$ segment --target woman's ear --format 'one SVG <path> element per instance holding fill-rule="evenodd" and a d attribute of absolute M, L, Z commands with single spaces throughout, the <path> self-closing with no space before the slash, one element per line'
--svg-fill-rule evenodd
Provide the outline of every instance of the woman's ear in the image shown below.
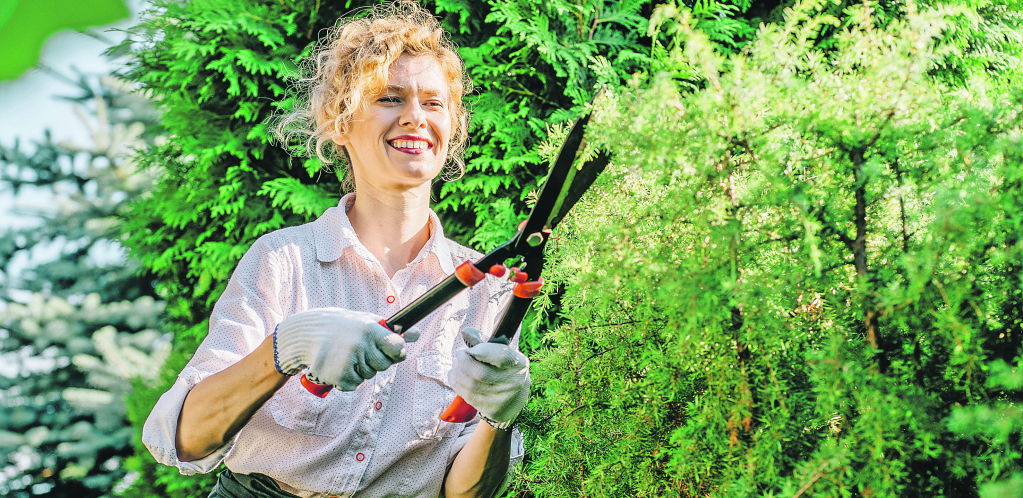
<path fill-rule="evenodd" d="M 339 119 L 335 119 L 333 125 L 333 133 L 331 138 L 334 143 L 339 146 L 347 145 L 350 141 L 346 133 L 345 127 L 340 125 Z"/>

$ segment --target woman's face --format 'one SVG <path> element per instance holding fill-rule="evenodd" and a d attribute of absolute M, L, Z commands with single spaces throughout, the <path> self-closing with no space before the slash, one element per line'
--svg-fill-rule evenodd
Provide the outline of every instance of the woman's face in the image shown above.
<path fill-rule="evenodd" d="M 452 124 L 450 91 L 443 70 L 435 58 L 427 56 L 417 57 L 402 55 L 390 68 L 387 87 L 378 94 L 370 96 L 369 105 L 355 115 L 345 134 L 335 139 L 338 144 L 345 146 L 350 158 L 357 185 L 370 185 L 383 190 L 406 190 L 429 182 L 439 174 L 446 160 Z"/>

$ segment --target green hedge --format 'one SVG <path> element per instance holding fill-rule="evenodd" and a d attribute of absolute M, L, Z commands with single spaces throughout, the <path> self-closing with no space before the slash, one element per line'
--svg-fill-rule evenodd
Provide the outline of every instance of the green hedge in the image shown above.
<path fill-rule="evenodd" d="M 950 27 L 948 16 L 935 12 L 910 15 L 879 30 L 860 7 L 841 20 L 807 7 L 788 13 L 786 23 L 765 27 L 740 56 L 721 57 L 703 34 L 691 32 L 688 12 L 665 12 L 686 48 L 677 61 L 698 67 L 709 83 L 700 91 L 682 95 L 664 75 L 636 81 L 600 107 L 589 140 L 614 152 L 614 166 L 554 234 L 550 282 L 564 286 L 563 324 L 547 336 L 550 346 L 534 356 L 534 378 L 542 393 L 531 401 L 533 457 L 520 484 L 539 496 L 817 496 L 1020 496 L 1023 474 L 1020 351 L 1023 320 L 1023 91 L 996 92 L 990 78 L 976 74 L 965 89 L 950 88 L 927 76 L 945 56 L 935 42 Z M 842 30 L 826 51 L 814 47 L 813 39 L 827 25 Z"/>
<path fill-rule="evenodd" d="M 315 161 L 292 157 L 270 145 L 262 122 L 285 96 L 287 74 L 323 28 L 360 3 L 307 0 L 193 0 L 187 3 L 157 0 L 127 46 L 137 57 L 130 76 L 147 88 L 162 105 L 163 124 L 174 139 L 140 158 L 161 175 L 152 195 L 135 201 L 124 235 L 134 257 L 157 276 L 176 341 L 169 368 L 180 368 L 206 333 L 206 318 L 235 264 L 256 237 L 274 229 L 309 221 L 337 200 L 341 192 L 338 177 Z M 681 57 L 688 44 L 676 12 L 690 12 L 690 25 L 707 34 L 719 54 L 743 53 L 761 25 L 788 19 L 787 3 L 754 5 L 745 0 L 661 7 L 650 1 L 610 1 L 440 0 L 426 5 L 440 16 L 456 44 L 479 91 L 467 99 L 473 114 L 465 178 L 435 185 L 436 207 L 450 236 L 484 251 L 507 237 L 525 213 L 525 199 L 546 172 L 545 152 L 550 150 L 563 122 L 573 118 L 598 84 L 623 87 L 632 80 L 636 93 L 685 91 L 672 102 L 712 85 L 703 67 Z M 948 32 L 938 34 L 944 46 L 961 48 L 929 66 L 930 78 L 960 84 L 971 74 L 1015 74 L 1019 65 L 991 64 L 992 54 L 1019 55 L 1019 41 L 1011 36 L 1019 15 L 1004 3 L 986 3 L 959 10 Z M 177 476 L 176 470 L 158 467 L 142 449 L 133 463 L 142 474 L 139 494 L 190 495 L 198 481 Z M 548 311 L 528 320 L 538 328 L 526 327 L 522 343 L 541 358 L 554 353 L 543 334 L 558 324 L 563 287 L 550 286 L 560 291 L 544 297 Z M 540 464 L 551 465 L 548 449 L 540 443 L 529 450 L 531 462 L 518 490 L 546 489 Z M 831 25 L 799 47 L 816 47 L 824 60 L 834 56 L 846 29 L 840 25 Z M 551 427 L 545 399 L 526 420 L 533 441 L 549 441 Z M 138 428 L 163 389 L 143 391 L 132 399 L 132 415 Z M 908 10 L 902 2 L 890 2 L 868 16 L 885 25 L 898 22 Z M 826 11 L 843 20 L 856 15 L 855 2 L 827 3 Z M 599 316 L 603 309 L 585 303 L 574 311 Z M 658 144 L 664 132 L 648 128 L 648 143 Z M 537 397 L 555 387 L 538 380 Z M 163 388 L 168 387 L 174 372 L 168 372 Z M 692 393 L 702 393 L 700 385 L 691 385 Z M 954 31 L 960 38 L 943 36 Z"/>

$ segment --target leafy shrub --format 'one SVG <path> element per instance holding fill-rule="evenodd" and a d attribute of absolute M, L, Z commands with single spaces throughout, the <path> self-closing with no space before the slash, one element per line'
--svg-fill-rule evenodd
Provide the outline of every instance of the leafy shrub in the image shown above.
<path fill-rule="evenodd" d="M 530 403 L 531 462 L 518 482 L 519 490 L 541 496 L 972 496 L 996 496 L 1020 486 L 1020 382 L 1015 368 L 1021 351 L 1023 234 L 1023 92 L 991 92 L 991 80 L 974 74 L 965 90 L 946 86 L 927 76 L 955 47 L 938 42 L 959 10 L 949 9 L 908 14 L 877 29 L 866 6 L 851 7 L 840 20 L 807 2 L 785 11 L 783 24 L 765 25 L 742 54 L 724 57 L 692 25 L 688 10 L 676 10 L 665 23 L 681 37 L 671 65 L 695 67 L 706 79 L 705 88 L 686 94 L 666 75 L 636 80 L 602 105 L 591 126 L 590 141 L 615 152 L 614 164 L 553 235 L 549 280 L 564 289 L 561 326 L 546 336 L 547 346 L 534 356 L 534 378 L 541 394 Z M 820 49 L 817 38 L 824 26 L 837 31 L 831 47 Z"/>
<path fill-rule="evenodd" d="M 620 96 L 622 106 L 635 101 L 634 108 L 618 107 L 619 124 L 605 121 L 605 141 L 625 123 L 635 124 L 618 138 L 634 137 L 635 143 L 629 146 L 608 142 L 626 153 L 619 160 L 619 166 L 627 170 L 633 161 L 643 165 L 646 160 L 666 165 L 681 164 L 673 147 L 679 139 L 694 140 L 691 154 L 702 155 L 696 159 L 711 161 L 732 158 L 722 164 L 739 164 L 742 160 L 740 130 L 749 130 L 753 137 L 766 137 L 763 146 L 750 142 L 749 147 L 759 155 L 749 168 L 759 171 L 763 158 L 788 158 L 780 150 L 823 155 L 820 161 L 832 164 L 839 153 L 825 147 L 819 149 L 802 137 L 827 143 L 850 128 L 836 125 L 829 131 L 810 127 L 810 116 L 798 121 L 796 107 L 778 115 L 754 92 L 728 94 L 750 100 L 746 102 L 713 103 L 706 92 L 714 86 L 714 71 L 726 73 L 716 84 L 730 81 L 732 62 L 705 50 L 703 56 L 694 59 L 684 53 L 692 48 L 685 24 L 676 20 L 687 15 L 691 25 L 704 32 L 703 46 L 713 45 L 722 54 L 743 54 L 761 21 L 765 23 L 764 32 L 777 32 L 773 22 L 785 22 L 785 2 L 754 3 L 748 0 L 683 2 L 655 9 L 655 2 L 638 0 L 597 0 L 536 2 L 521 0 L 490 0 L 481 3 L 464 0 L 437 0 L 426 5 L 439 14 L 465 60 L 480 93 L 468 100 L 474 111 L 467 175 L 459 182 L 435 185 L 436 207 L 442 217 L 447 235 L 485 250 L 505 238 L 523 215 L 524 201 L 545 173 L 543 151 L 552 148 L 541 141 L 556 138 L 560 124 L 574 116 L 598 83 L 622 86 L 627 80 L 636 82 Z M 138 392 L 129 400 L 129 414 L 139 428 L 150 409 L 206 332 L 206 318 L 236 262 L 256 237 L 274 229 L 311 220 L 340 196 L 340 183 L 336 175 L 317 162 L 291 157 L 268 143 L 262 122 L 285 96 L 286 79 L 295 58 L 305 52 L 320 30 L 330 25 L 340 15 L 367 2 L 321 2 L 317 0 L 193 0 L 185 3 L 169 0 L 156 0 L 144 23 L 136 29 L 129 49 L 138 57 L 130 76 L 150 90 L 162 105 L 163 122 L 173 140 L 139 158 L 160 175 L 152 195 L 135 201 L 125 233 L 133 254 L 156 278 L 162 294 L 167 300 L 168 327 L 175 335 L 175 345 L 160 387 Z M 566 228 L 558 244 L 559 252 L 553 256 L 562 266 L 555 265 L 552 271 L 563 276 L 555 292 L 545 296 L 546 314 L 540 314 L 536 331 L 527 328 L 522 342 L 526 349 L 540 347 L 545 328 L 558 322 L 560 291 L 589 282 L 568 296 L 574 308 L 565 315 L 570 321 L 549 341 L 564 345 L 564 352 L 543 351 L 537 385 L 538 394 L 564 396 L 567 379 L 556 366 L 571 351 L 594 356 L 579 367 L 607 366 L 600 361 L 610 355 L 621 360 L 620 349 L 576 350 L 564 336 L 584 314 L 598 321 L 617 313 L 633 314 L 647 309 L 658 333 L 674 337 L 664 305 L 682 290 L 712 289 L 700 294 L 703 305 L 719 300 L 730 309 L 740 302 L 730 294 L 735 285 L 720 287 L 707 275 L 702 287 L 693 287 L 690 281 L 666 283 L 650 296 L 633 287 L 616 302 L 625 308 L 604 308 L 606 296 L 594 296 L 596 281 L 586 274 L 566 275 L 573 268 L 606 270 L 600 265 L 581 263 L 566 256 L 597 239 L 599 233 L 606 235 L 638 230 L 635 213 L 645 212 L 628 206 L 652 206 L 657 199 L 671 199 L 669 212 L 689 213 L 676 223 L 689 226 L 697 213 L 708 219 L 707 208 L 728 220 L 742 212 L 742 205 L 729 208 L 727 204 L 703 204 L 666 187 L 671 168 L 664 165 L 661 183 L 655 183 L 651 172 L 662 170 L 631 167 L 636 176 L 629 181 L 645 180 L 654 184 L 623 183 L 604 193 L 609 204 L 601 207 L 604 217 L 586 218 L 582 209 L 577 219 L 587 227 Z M 962 86 L 974 73 L 981 79 L 992 73 L 1010 74 L 1021 50 L 1013 30 L 1019 18 L 1012 9 L 1013 0 L 994 2 L 971 2 L 969 7 L 955 10 L 946 31 L 932 33 L 946 45 L 959 51 L 942 51 L 940 60 L 926 57 L 926 69 L 914 74 L 913 84 L 929 85 L 927 75 Z M 816 332 L 801 339 L 785 339 L 784 359 L 796 365 L 786 372 L 794 386 L 810 386 L 810 372 L 797 369 L 806 367 L 803 352 L 823 351 L 826 335 L 822 323 L 851 328 L 853 322 L 822 321 L 816 317 L 835 302 L 842 303 L 839 291 L 858 298 L 859 284 L 846 282 L 843 287 L 827 287 L 848 275 L 835 273 L 848 270 L 845 265 L 830 269 L 838 260 L 835 229 L 851 230 L 842 220 L 825 217 L 819 206 L 807 204 L 806 242 L 798 246 L 820 261 L 820 272 L 833 280 L 813 280 L 815 286 L 804 285 L 807 311 L 776 321 L 794 327 L 802 320 Z M 576 427 L 561 433 L 557 427 L 565 427 L 559 398 L 543 398 L 535 407 L 532 423 L 535 433 L 528 443 L 538 442 L 528 453 L 534 461 L 520 483 L 521 491 L 544 490 L 553 494 L 582 492 L 581 484 L 568 477 L 575 470 L 553 456 L 558 451 L 574 465 L 578 461 L 599 461 L 619 447 L 572 446 L 582 440 L 555 442 L 557 434 L 569 439 L 586 434 Z M 833 16 L 817 36 L 788 42 L 796 49 L 777 69 L 768 67 L 772 60 L 763 47 L 734 60 L 753 60 L 761 73 L 774 75 L 775 84 L 805 88 L 786 98 L 825 103 L 804 86 L 808 74 L 827 71 L 824 62 L 838 57 L 834 53 L 854 44 L 844 40 L 847 32 L 866 22 L 866 13 L 846 8 L 859 2 L 843 1 L 826 5 L 826 13 Z M 683 364 L 671 376 L 655 368 L 623 369 L 636 379 L 672 379 L 672 388 L 663 395 L 672 398 L 668 417 L 658 410 L 646 430 L 635 435 L 670 446 L 670 437 L 686 418 L 688 401 L 707 398 L 708 381 Z M 144 449 L 132 463 L 142 474 L 133 493 L 145 495 L 187 496 L 210 486 L 211 476 L 189 479 L 178 476 L 176 470 L 155 465 Z M 713 140 L 713 134 L 699 134 L 695 128 L 680 136 L 676 103 L 686 110 L 686 119 L 719 122 L 732 107 L 742 109 L 761 121 L 741 120 L 722 126 L 740 140 L 732 150 Z M 653 462 L 638 459 L 650 473 L 643 485 L 622 478 L 620 491 L 642 494 L 662 486 L 681 486 L 682 481 L 669 475 L 668 465 L 681 450 L 651 449 Z M 798 391 L 804 403 L 786 399 L 791 409 L 806 420 L 814 419 L 814 429 L 785 444 L 786 448 L 797 447 L 819 435 L 819 423 L 812 391 Z M 834 197 L 844 209 L 849 206 L 849 180 L 836 174 L 825 177 L 810 190 L 815 196 L 832 199 L 827 193 L 834 189 Z M 892 31 L 902 33 L 899 23 L 909 10 L 904 1 L 883 2 L 870 16 L 884 26 L 897 25 Z M 758 290 L 752 284 L 740 286 L 747 294 L 735 294 L 749 301 L 778 287 L 780 293 L 772 302 L 790 306 L 788 285 L 797 277 L 791 276 Z M 783 261 L 776 248 L 782 242 L 764 242 L 766 249 L 737 258 L 735 272 L 755 271 L 759 256 L 770 253 L 774 261 Z M 645 228 L 664 231 L 669 243 L 696 244 L 693 232 L 651 224 Z M 613 391 L 579 391 L 577 399 L 596 392 L 592 407 L 614 402 L 627 407 L 638 398 L 609 399 Z M 871 154 L 870 171 L 872 175 L 878 167 L 880 144 L 900 143 L 887 138 L 862 151 Z M 884 43 L 860 45 L 864 59 L 876 63 Z M 683 260 L 669 258 L 656 265 L 664 276 L 674 273 Z M 922 193 L 906 189 L 904 202 L 910 209 L 927 210 L 911 203 L 928 198 Z M 726 433 L 740 439 L 748 436 L 744 415 Z M 625 333 L 611 321 L 604 321 L 598 333 L 611 335 Z M 746 188 L 747 177 L 735 174 L 740 194 L 747 195 L 742 188 L 762 189 L 761 182 Z M 770 282 L 768 269 L 750 275 L 750 282 Z M 933 110 L 934 95 L 921 90 L 913 95 L 922 94 L 928 110 Z M 601 252 L 593 252 L 594 261 L 621 263 Z M 741 403 L 750 414 L 760 401 L 748 397 Z M 718 463 L 716 452 L 701 456 L 704 466 Z M 876 257 L 868 260 L 870 272 L 881 271 Z M 611 377 L 591 388 L 618 386 Z M 652 248 L 655 240 L 632 237 L 621 248 L 647 239 Z M 740 324 L 758 308 L 754 307 L 735 318 Z M 923 214 L 909 221 L 923 226 L 929 219 Z M 566 473 L 564 478 L 542 473 L 544 468 Z M 753 247 L 749 235 L 735 250 Z M 849 68 L 843 84 L 849 84 L 856 68 Z M 925 145 L 913 145 L 910 149 L 922 156 Z M 663 357 L 648 352 L 648 360 L 662 362 Z M 670 467 L 686 469 L 690 476 L 693 469 L 677 462 Z M 635 116 L 646 116 L 652 121 L 632 123 Z M 881 209 L 872 196 L 871 214 Z M 583 476 L 592 481 L 594 475 L 583 466 Z M 959 30 L 955 38 L 944 36 L 954 27 Z M 605 249 L 606 240 L 593 246 L 593 251 Z M 709 166 L 692 158 L 692 168 Z M 700 473 L 701 482 L 719 483 Z M 568 243 L 578 233 L 583 238 L 574 245 Z M 648 404 L 652 411 L 661 405 L 662 400 Z M 880 346 L 886 347 L 888 334 L 882 334 Z M 938 141 L 932 144 L 937 150 L 948 145 Z M 778 468 L 795 465 L 790 458 Z M 665 348 L 678 346 L 677 342 L 666 341 Z M 622 169 L 617 178 L 631 178 Z M 875 252 L 874 242 L 862 245 Z M 871 186 L 871 196 L 883 186 Z M 717 323 L 711 314 L 701 319 Z M 834 288 L 836 293 L 825 299 L 825 294 Z M 756 358 L 743 346 L 751 362 Z M 713 394 L 724 396 L 724 386 Z M 771 87 L 776 94 L 784 93 L 781 88 Z M 663 108 L 654 110 L 657 98 Z M 778 429 L 787 437 L 794 432 Z M 802 26 L 800 17 L 791 26 Z M 689 102 L 703 102 L 696 109 Z M 888 148 L 888 155 L 902 150 Z M 783 197 L 772 201 L 782 205 Z M 815 293 L 822 295 L 819 301 L 814 300 Z M 746 370 L 755 371 L 752 362 Z M 735 374 L 730 367 L 724 373 Z M 286 99 L 278 105 L 289 105 Z"/>

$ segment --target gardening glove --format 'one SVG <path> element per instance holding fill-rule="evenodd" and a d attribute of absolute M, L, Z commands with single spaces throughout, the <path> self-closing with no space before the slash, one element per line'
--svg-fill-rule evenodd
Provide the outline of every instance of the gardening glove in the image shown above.
<path fill-rule="evenodd" d="M 419 330 L 413 326 L 400 335 L 377 323 L 382 317 L 373 314 L 337 308 L 321 308 L 301 312 L 288 317 L 279 324 L 274 332 L 275 360 L 279 372 L 286 375 L 294 375 L 306 367 L 308 380 L 323 385 L 330 384 L 343 391 L 353 391 L 365 380 L 405 359 L 405 342 L 414 342 L 419 336 Z"/>
<path fill-rule="evenodd" d="M 478 410 L 482 418 L 495 428 L 505 429 L 512 425 L 515 419 L 526 403 L 530 385 L 529 362 L 525 355 L 508 345 L 507 338 L 481 344 L 481 331 L 466 326 L 461 332 L 462 337 L 469 348 L 456 351 L 453 368 L 449 376 L 449 380 L 454 391 L 467 402 Z"/>

